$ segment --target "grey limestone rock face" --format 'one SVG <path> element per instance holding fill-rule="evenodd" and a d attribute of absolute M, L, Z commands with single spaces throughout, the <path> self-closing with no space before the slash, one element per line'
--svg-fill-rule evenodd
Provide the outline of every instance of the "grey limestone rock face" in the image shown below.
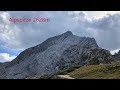
<path fill-rule="evenodd" d="M 71 31 L 67 31 L 67 32 L 57 36 L 49 38 L 47 40 L 40 44 L 34 47 L 29 48 L 19 54 L 13 61 L 6 63 L 0 64 L 0 78 L 5 79 L 23 79 L 36 76 L 39 76 L 39 78 L 48 78 L 55 74 L 61 70 L 66 69 L 64 68 L 69 68 L 77 66 L 81 66 L 86 64 L 90 64 L 90 60 L 91 62 L 95 56 L 98 55 L 96 59 L 97 59 L 101 62 L 104 62 L 105 58 L 107 58 L 111 56 L 108 51 L 103 50 L 103 55 L 107 53 L 107 56 L 102 57 L 100 53 L 102 49 L 99 48 L 94 38 L 82 37 L 77 36 L 73 35 Z M 96 50 L 95 52 L 93 51 Z M 91 54 L 92 52 L 92 56 Z"/>
<path fill-rule="evenodd" d="M 95 65 L 103 63 L 103 64 L 110 63 L 114 61 L 114 59 L 110 52 L 110 51 L 103 49 L 99 47 L 94 43 L 91 41 L 87 39 L 89 41 L 83 41 L 85 42 L 81 44 L 80 42 L 79 44 L 70 46 L 69 48 L 65 50 L 61 56 L 61 60 L 57 62 L 57 66 L 58 65 L 60 70 L 69 69 L 69 68 L 78 67 L 86 65 Z M 84 43 L 87 42 L 86 44 Z"/>

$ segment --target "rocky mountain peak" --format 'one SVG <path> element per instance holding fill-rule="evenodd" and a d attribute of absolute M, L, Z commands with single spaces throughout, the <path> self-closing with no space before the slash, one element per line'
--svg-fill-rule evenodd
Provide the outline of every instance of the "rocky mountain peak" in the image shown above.
<path fill-rule="evenodd" d="M 39 76 L 40 78 L 45 77 L 49 78 L 50 77 L 61 71 L 65 69 L 68 69 L 73 67 L 80 66 L 88 64 L 90 64 L 94 59 L 95 61 L 100 63 L 105 61 L 107 63 L 109 58 L 111 58 L 111 55 L 106 51 L 99 48 L 94 38 L 78 37 L 80 36 L 73 35 L 71 31 L 68 31 L 64 33 L 60 35 L 52 37 L 49 38 L 40 44 L 36 46 L 29 48 L 20 53 L 13 61 L 9 62 L 6 64 L 0 64 L 0 78 L 4 79 L 2 78 L 9 79 L 7 78 L 14 79 L 21 79 L 35 76 Z M 104 57 L 100 56 L 103 55 L 104 55 Z M 98 56 L 97 57 L 97 58 L 94 57 Z M 96 53 L 97 51 L 97 55 Z"/>
<path fill-rule="evenodd" d="M 70 35 L 72 35 L 74 34 L 70 31 L 66 31 L 66 32 L 62 34 L 68 36 Z"/>

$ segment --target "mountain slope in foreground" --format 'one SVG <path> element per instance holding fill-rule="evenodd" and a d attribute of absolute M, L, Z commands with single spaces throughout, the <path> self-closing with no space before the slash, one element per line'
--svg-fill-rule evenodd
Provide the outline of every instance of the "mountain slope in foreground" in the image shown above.
<path fill-rule="evenodd" d="M 67 73 L 67 76 L 68 74 L 71 78 L 80 79 L 120 79 L 120 62 L 116 63 L 108 64 L 92 65 L 88 66 L 83 66 L 79 68 L 74 70 L 74 71 Z"/>

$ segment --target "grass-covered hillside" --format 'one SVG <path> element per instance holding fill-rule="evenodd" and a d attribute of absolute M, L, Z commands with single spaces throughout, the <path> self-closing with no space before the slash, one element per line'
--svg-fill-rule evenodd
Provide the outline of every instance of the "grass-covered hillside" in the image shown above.
<path fill-rule="evenodd" d="M 74 71 L 68 73 L 67 75 L 68 75 L 73 78 L 78 79 L 120 79 L 120 63 L 113 63 L 111 64 L 104 64 L 96 65 L 84 66 L 74 70 Z"/>

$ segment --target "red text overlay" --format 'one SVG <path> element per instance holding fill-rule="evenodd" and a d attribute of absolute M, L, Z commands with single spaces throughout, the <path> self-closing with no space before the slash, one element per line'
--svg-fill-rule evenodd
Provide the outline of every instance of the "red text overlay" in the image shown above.
<path fill-rule="evenodd" d="M 50 18 L 45 18 L 41 17 L 43 18 L 35 17 L 37 18 L 9 18 L 9 21 L 15 23 L 30 22 L 50 22 Z"/>

